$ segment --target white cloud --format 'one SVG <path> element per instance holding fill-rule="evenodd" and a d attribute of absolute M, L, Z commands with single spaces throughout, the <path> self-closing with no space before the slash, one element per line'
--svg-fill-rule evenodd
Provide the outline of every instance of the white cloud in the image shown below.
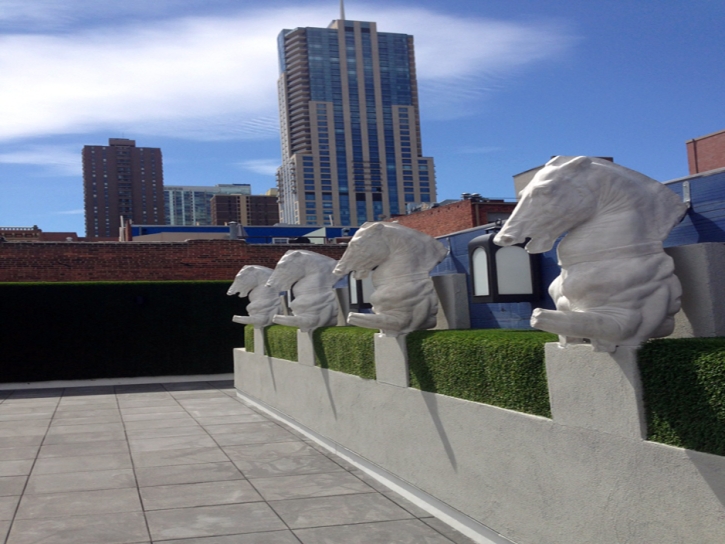
<path fill-rule="evenodd" d="M 30 145 L 8 152 L 0 153 L 0 163 L 22 165 L 29 165 L 41 167 L 44 174 L 48 175 L 69 176 L 80 176 L 82 172 L 80 146 L 67 145 L 63 146 L 43 145 Z"/>
<path fill-rule="evenodd" d="M 277 63 L 276 36 L 283 27 L 326 26 L 334 15 L 329 5 L 309 4 L 296 7 L 249 10 L 222 17 L 197 16 L 141 23 L 111 23 L 106 16 L 104 26 L 73 32 L 0 35 L 0 141 L 49 135 L 110 130 L 208 140 L 277 137 Z M 417 70 L 426 115 L 474 104 L 510 71 L 560 54 L 572 41 L 561 27 L 547 23 L 529 24 L 450 16 L 424 9 L 359 5 L 347 15 L 357 19 L 377 21 L 379 30 L 415 34 Z M 0 0 L 0 21 L 45 20 L 48 8 L 53 15 L 53 2 L 15 2 Z M 71 20 L 74 14 L 65 11 L 54 14 Z M 79 10 L 89 2 L 71 3 Z"/>
<path fill-rule="evenodd" d="M 73 210 L 63 211 L 54 212 L 55 214 L 60 215 L 82 215 L 86 212 L 85 211 L 84 209 L 77 209 Z"/>
<path fill-rule="evenodd" d="M 254 160 L 249 160 L 238 163 L 238 166 L 258 174 L 274 176 L 276 173 L 277 169 L 280 165 L 280 159 L 256 159 Z"/>

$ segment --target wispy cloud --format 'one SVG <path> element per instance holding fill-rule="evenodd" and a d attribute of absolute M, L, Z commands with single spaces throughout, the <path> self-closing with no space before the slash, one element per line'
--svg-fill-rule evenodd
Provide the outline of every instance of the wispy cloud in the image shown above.
<path fill-rule="evenodd" d="M 22 165 L 30 165 L 40 167 L 42 172 L 47 175 L 68 176 L 80 176 L 82 171 L 80 155 L 80 146 L 66 145 L 62 146 L 44 145 L 27 145 L 8 152 L 0 153 L 0 163 Z"/>
<path fill-rule="evenodd" d="M 84 209 L 77 209 L 73 210 L 61 211 L 53 212 L 57 215 L 82 215 L 86 212 L 85 211 Z"/>
<path fill-rule="evenodd" d="M 247 160 L 236 164 L 242 168 L 253 172 L 259 174 L 272 176 L 276 174 L 277 169 L 280 165 L 280 159 L 256 159 L 254 160 Z"/>
<path fill-rule="evenodd" d="M 204 140 L 269 138 L 277 136 L 277 65 L 276 36 L 283 27 L 326 26 L 331 18 L 330 6 L 312 3 L 293 7 L 239 11 L 223 16 L 188 16 L 164 20 L 159 18 L 160 7 L 153 8 L 157 19 L 149 23 L 123 17 L 115 24 L 107 11 L 99 14 L 99 3 L 82 0 L 70 2 L 71 8 L 57 7 L 64 4 L 47 0 L 0 0 L 0 64 L 0 141 L 60 134 L 115 130 Z M 356 6 L 351 15 L 357 19 L 377 21 L 379 30 L 415 34 L 417 69 L 424 110 L 431 116 L 465 112 L 514 70 L 555 57 L 573 43 L 565 27 L 548 22 L 521 23 L 451 16 L 425 9 L 366 4 Z M 97 15 L 96 25 L 77 30 L 55 31 L 49 27 L 51 20 L 71 21 L 85 17 L 83 8 Z M 29 34 L 21 23 L 34 20 L 36 30 Z M 177 4 L 167 0 L 159 6 Z"/>

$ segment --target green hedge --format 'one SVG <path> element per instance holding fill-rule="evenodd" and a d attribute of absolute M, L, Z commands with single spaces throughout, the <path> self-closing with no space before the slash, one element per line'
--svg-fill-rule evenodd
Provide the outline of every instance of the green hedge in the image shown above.
<path fill-rule="evenodd" d="M 244 346 L 247 352 L 255 352 L 254 339 L 254 326 L 250 324 L 244 325 Z"/>
<path fill-rule="evenodd" d="M 327 327 L 316 329 L 313 334 L 314 349 L 317 357 L 316 364 L 322 367 L 359 376 L 368 379 L 375 379 L 374 342 L 373 337 L 377 330 L 354 327 Z"/>
<path fill-rule="evenodd" d="M 725 456 L 725 338 L 693 338 L 689 339 L 663 339 L 651 341 L 642 346 L 638 354 L 639 366 L 643 384 L 645 407 L 648 424 L 648 439 L 676 446 Z"/>
<path fill-rule="evenodd" d="M 268 356 L 297 362 L 298 359 L 297 348 L 297 328 L 288 326 L 276 325 L 271 325 L 265 329 L 266 352 Z"/>
<path fill-rule="evenodd" d="M 233 372 L 232 348 L 243 346 L 243 328 L 231 321 L 232 315 L 245 315 L 247 299 L 226 296 L 230 281 L 203 282 L 105 282 L 81 283 L 0 283 L 0 383 L 11 382 L 219 373 Z"/>
<path fill-rule="evenodd" d="M 407 343 L 410 371 L 411 387 L 455 397 L 547 417 L 551 417 L 544 361 L 544 343 L 558 340 L 555 335 L 537 331 L 523 331 L 496 329 L 475 330 L 417 331 L 408 336 Z"/>

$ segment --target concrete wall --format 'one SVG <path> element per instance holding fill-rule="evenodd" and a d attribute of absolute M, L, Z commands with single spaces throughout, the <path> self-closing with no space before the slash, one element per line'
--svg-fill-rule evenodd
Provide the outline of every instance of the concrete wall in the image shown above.
<path fill-rule="evenodd" d="M 725 458 L 644 441 L 641 437 L 643 420 L 640 383 L 633 369 L 634 351 L 620 350 L 617 356 L 592 352 L 590 346 L 572 346 L 564 350 L 553 344 L 547 345 L 547 372 L 551 390 L 553 420 L 358 377 L 235 349 L 235 383 L 240 395 L 258 402 L 315 434 L 342 452 L 352 452 L 368 466 L 388 472 L 422 492 L 438 500 L 459 515 L 457 528 L 481 543 L 505 542 L 497 533 L 518 544 L 675 543 L 722 544 L 725 533 Z"/>

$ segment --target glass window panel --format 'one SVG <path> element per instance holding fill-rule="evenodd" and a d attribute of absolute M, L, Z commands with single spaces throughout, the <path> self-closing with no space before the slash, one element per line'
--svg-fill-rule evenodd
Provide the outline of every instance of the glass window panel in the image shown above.
<path fill-rule="evenodd" d="M 529 294 L 533 294 L 531 271 L 529 255 L 524 248 L 517 246 L 510 246 L 499 249 L 495 254 L 497 272 L 498 292 L 503 295 Z"/>
<path fill-rule="evenodd" d="M 488 256 L 486 252 L 483 248 L 478 247 L 474 251 L 472 257 L 472 270 L 473 292 L 473 296 L 488 296 L 490 293 L 488 274 Z"/>

